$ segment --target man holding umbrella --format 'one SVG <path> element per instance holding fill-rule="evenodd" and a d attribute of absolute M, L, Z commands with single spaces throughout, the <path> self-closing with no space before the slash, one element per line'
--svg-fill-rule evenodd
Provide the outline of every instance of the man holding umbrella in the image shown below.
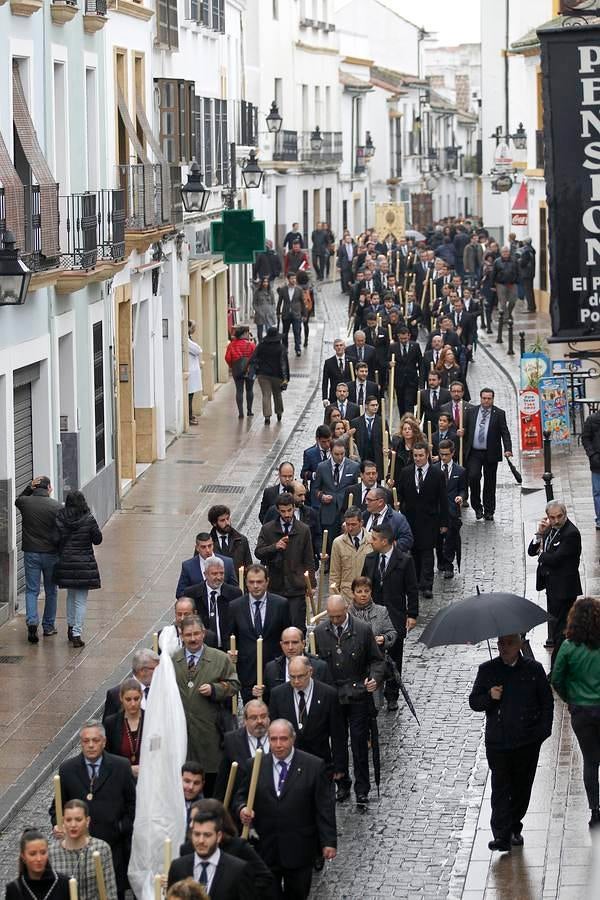
<path fill-rule="evenodd" d="M 498 639 L 499 656 L 480 666 L 469 700 L 472 710 L 486 712 L 485 746 L 491 773 L 491 827 L 494 839 L 487 844 L 491 850 L 509 852 L 512 846 L 523 846 L 522 820 L 527 812 L 541 745 L 551 735 L 553 714 L 553 696 L 544 669 L 539 662 L 524 657 L 521 653 L 521 637 L 519 633 L 504 635 Z"/>

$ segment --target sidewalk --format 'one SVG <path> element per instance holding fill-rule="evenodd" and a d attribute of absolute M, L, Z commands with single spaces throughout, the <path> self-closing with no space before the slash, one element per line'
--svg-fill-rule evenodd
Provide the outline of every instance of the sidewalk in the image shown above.
<path fill-rule="evenodd" d="M 464 834 L 454 891 L 450 896 L 471 900 L 578 900 L 585 897 L 591 854 L 591 840 L 587 822 L 589 815 L 583 784 L 581 757 L 571 728 L 568 709 L 556 696 L 553 735 L 543 746 L 529 810 L 524 822 L 525 847 L 508 854 L 491 854 L 486 845 L 492 836 L 489 827 L 490 805 L 490 784 L 488 776 L 482 805 Z M 575 439 L 570 450 L 554 450 L 552 457 L 554 497 L 566 503 L 569 515 L 583 535 L 582 576 L 584 593 L 598 595 L 600 591 L 598 564 L 600 542 L 595 527 L 590 474 L 585 452 Z M 493 335 L 480 334 L 480 346 L 475 365 L 488 364 L 485 353 L 512 380 L 516 394 L 519 384 L 519 331 L 524 331 L 526 348 L 540 335 L 544 337 L 550 333 L 549 315 L 543 314 L 529 315 L 515 310 L 515 356 L 508 356 L 506 331 L 503 344 L 496 344 L 496 328 Z M 521 494 L 524 553 L 546 504 L 543 480 L 543 456 L 514 459 L 523 474 L 524 487 L 538 487 L 540 491 Z M 536 558 L 525 557 L 526 573 L 526 596 L 545 607 L 545 595 L 535 591 Z M 536 658 L 548 669 L 550 654 L 544 647 L 545 628 L 533 631 L 532 646 Z"/>
<path fill-rule="evenodd" d="M 232 382 L 220 387 L 213 402 L 207 404 L 198 424 L 169 447 L 166 458 L 148 468 L 104 528 L 104 541 L 97 551 L 103 589 L 90 592 L 84 632 L 85 650 L 76 651 L 67 643 L 64 592 L 59 592 L 58 635 L 33 646 L 27 643 L 24 618 L 18 615 L 0 629 L 0 676 L 3 688 L 0 700 L 0 827 L 7 821 L 15 807 L 38 786 L 74 742 L 80 724 L 100 708 L 107 689 L 129 673 L 129 659 L 136 646 L 151 646 L 152 632 L 171 619 L 175 588 L 182 560 L 192 556 L 196 531 L 209 529 L 206 514 L 211 505 L 224 502 L 231 507 L 234 525 L 243 529 L 244 519 L 266 482 L 270 482 L 285 445 L 320 379 L 323 323 L 311 324 L 312 340 L 300 359 L 290 356 L 291 380 L 284 398 L 285 410 L 282 423 L 264 427 L 258 383 L 255 387 L 254 418 L 238 421 Z"/>

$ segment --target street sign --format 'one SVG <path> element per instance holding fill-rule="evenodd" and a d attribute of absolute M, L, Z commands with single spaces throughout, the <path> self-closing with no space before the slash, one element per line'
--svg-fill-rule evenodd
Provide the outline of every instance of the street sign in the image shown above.
<path fill-rule="evenodd" d="M 513 166 L 513 158 L 508 144 L 504 141 L 500 141 L 496 148 L 494 156 L 494 167 L 497 172 L 506 172 L 512 170 Z"/>
<path fill-rule="evenodd" d="M 512 188 L 513 182 L 512 178 L 509 175 L 505 174 L 504 175 L 500 175 L 493 180 L 492 185 L 493 190 L 500 192 L 508 192 Z"/>

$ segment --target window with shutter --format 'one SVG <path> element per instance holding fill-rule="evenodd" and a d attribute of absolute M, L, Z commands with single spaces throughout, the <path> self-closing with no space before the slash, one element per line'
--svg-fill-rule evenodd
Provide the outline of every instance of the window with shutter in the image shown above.
<path fill-rule="evenodd" d="M 158 43 L 171 49 L 178 49 L 178 27 L 177 0 L 157 0 L 157 37 Z"/>
<path fill-rule="evenodd" d="M 213 152 L 212 129 L 213 103 L 210 98 L 204 98 L 203 108 L 204 126 L 204 174 L 206 187 L 213 185 Z"/>

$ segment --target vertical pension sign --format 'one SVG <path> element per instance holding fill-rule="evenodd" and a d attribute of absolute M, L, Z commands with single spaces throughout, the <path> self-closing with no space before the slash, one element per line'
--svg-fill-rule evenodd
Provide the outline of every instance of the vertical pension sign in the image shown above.
<path fill-rule="evenodd" d="M 541 46 L 543 88 L 545 165 L 550 249 L 550 308 L 553 340 L 600 340 L 600 26 L 596 18 L 580 27 L 543 26 L 538 30 Z"/>

